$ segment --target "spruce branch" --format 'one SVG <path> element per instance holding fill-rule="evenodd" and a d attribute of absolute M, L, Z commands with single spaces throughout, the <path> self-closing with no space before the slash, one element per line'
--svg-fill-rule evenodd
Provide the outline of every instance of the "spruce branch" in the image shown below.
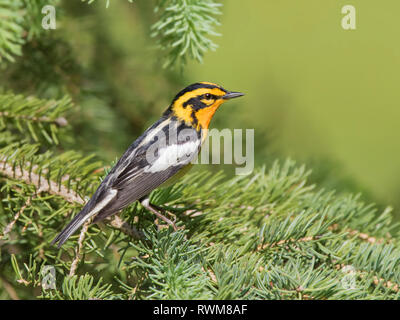
<path fill-rule="evenodd" d="M 332 194 L 303 192 L 300 188 L 308 188 L 301 181 L 305 177 L 296 170 L 291 169 L 292 163 L 283 170 L 275 167 L 267 173 L 258 171 L 253 177 L 235 178 L 219 183 L 223 188 L 210 188 L 218 179 L 212 178 L 202 185 L 203 174 L 193 174 L 187 178 L 193 185 L 183 181 L 171 189 L 159 190 L 151 198 L 159 203 L 167 202 L 169 207 L 178 209 L 184 214 L 188 209 L 212 214 L 194 215 L 194 220 L 199 219 L 204 221 L 191 221 L 186 231 L 173 232 L 169 229 L 156 230 L 148 229 L 145 233 L 145 241 L 128 244 L 139 252 L 139 256 L 128 265 L 127 271 L 134 272 L 142 279 L 137 287 L 131 287 L 121 279 L 119 281 L 129 296 L 134 292 L 136 297 L 154 298 L 191 296 L 199 298 L 217 297 L 221 299 L 253 298 L 298 298 L 302 299 L 387 297 L 398 294 L 398 264 L 400 252 L 393 249 L 393 244 L 367 243 L 355 233 L 347 242 L 342 239 L 350 234 L 346 226 L 353 220 L 358 221 L 358 213 L 368 214 L 373 208 L 361 205 L 356 198 L 338 198 L 332 202 Z M 257 202 L 252 199 L 253 205 L 248 205 L 246 198 L 255 194 L 269 194 L 275 207 L 266 220 L 256 218 L 265 216 L 265 207 L 259 211 Z M 350 292 L 340 284 L 345 273 L 337 265 L 354 265 L 357 290 Z M 226 213 L 228 207 L 231 214 L 244 214 L 248 218 L 246 212 L 252 212 L 254 223 L 247 223 L 246 229 L 241 225 L 232 225 Z M 75 273 L 83 245 L 85 230 L 82 229 L 70 270 L 71 276 Z M 214 228 L 228 237 L 231 232 L 241 232 L 242 239 L 228 243 L 213 235 Z M 238 184 L 248 187 L 236 206 L 234 199 L 240 195 L 234 192 Z M 206 234 L 204 227 L 199 229 L 200 234 L 195 235 L 195 224 L 213 225 Z M 285 197 L 281 199 L 269 191 L 279 186 Z M 348 215 L 348 210 L 343 210 L 345 203 L 348 208 L 357 208 L 358 212 Z M 198 195 L 210 191 L 212 195 L 206 200 Z M 288 215 L 279 208 L 294 210 L 294 214 Z M 376 229 L 372 237 L 388 231 Z M 285 174 L 290 183 L 283 183 Z M 226 203 L 221 203 L 219 199 L 227 199 Z M 196 200 L 194 206 L 190 203 L 192 199 Z M 256 190 L 262 186 L 262 193 Z M 233 192 L 232 198 L 225 198 Z M 257 233 L 263 236 L 257 240 Z M 340 212 L 335 211 L 338 207 L 342 208 Z M 200 200 L 207 204 L 207 208 Z"/>
<path fill-rule="evenodd" d="M 63 184 L 66 182 L 71 186 L 72 177 L 67 174 L 62 176 L 58 176 L 58 182 L 45 177 L 50 175 L 48 169 L 41 170 L 42 176 L 36 172 L 40 167 L 38 164 L 34 165 L 30 162 L 26 161 L 24 163 L 25 167 L 18 165 L 14 162 L 10 162 L 10 158 L 0 155 L 0 174 L 14 180 L 18 180 L 35 187 L 36 191 L 36 195 L 43 192 L 60 197 L 68 202 L 83 205 L 86 203 L 87 199 L 83 198 L 77 191 Z M 117 215 L 108 220 L 113 228 L 121 230 L 124 233 L 136 239 L 141 239 L 141 234 L 135 227 L 130 225 L 126 222 L 121 220 Z M 94 189 L 94 184 L 89 189 Z M 91 170 L 94 167 L 90 166 Z M 88 186 L 84 189 L 87 190 Z"/>
<path fill-rule="evenodd" d="M 45 116 L 39 117 L 31 116 L 17 115 L 13 115 L 6 111 L 4 112 L 0 112 L 0 117 L 11 118 L 15 119 L 16 120 L 25 120 L 35 122 L 47 122 L 56 124 L 60 127 L 64 127 L 68 125 L 68 121 L 63 117 L 59 117 L 55 119 L 51 119 L 51 118 Z"/>
<path fill-rule="evenodd" d="M 128 266 L 128 270 L 136 270 L 146 277 L 142 278 L 144 281 L 139 283 L 139 290 L 138 295 L 144 294 L 151 299 L 177 299 L 181 298 L 190 299 L 207 299 L 211 298 L 210 283 L 203 264 L 203 256 L 204 248 L 193 242 L 185 239 L 185 231 L 180 230 L 176 232 L 171 231 L 171 228 L 155 231 L 153 227 L 144 234 L 147 241 L 143 241 L 131 245 L 139 251 L 139 256 L 134 259 Z M 133 289 L 129 287 L 129 292 Z"/>
<path fill-rule="evenodd" d="M 111 284 L 104 283 L 103 279 L 101 277 L 97 282 L 91 274 L 86 274 L 81 276 L 76 275 L 69 277 L 65 277 L 62 283 L 62 288 L 59 290 L 48 290 L 42 293 L 41 297 L 46 299 L 57 300 L 100 300 L 104 299 L 119 298 L 111 289 Z"/>
<path fill-rule="evenodd" d="M 58 100 L 46 100 L 12 94 L 0 94 L 0 130 L 7 130 L 14 128 L 22 135 L 28 135 L 36 142 L 43 140 L 51 144 L 58 144 L 59 140 L 57 136 L 60 128 L 68 125 L 67 119 L 63 115 L 73 108 L 70 98 L 66 96 L 62 99 Z"/>
<path fill-rule="evenodd" d="M 29 197 L 25 204 L 18 210 L 13 219 L 4 229 L 2 233 L 1 235 L 0 233 L 0 240 L 5 238 L 12 230 L 13 227 L 21 215 L 27 207 L 31 205 L 31 200 L 33 196 L 31 197 Z"/>
<path fill-rule="evenodd" d="M 203 56 L 209 50 L 214 51 L 218 46 L 208 37 L 212 36 L 219 36 L 220 34 L 215 31 L 215 27 L 221 24 L 214 16 L 221 14 L 220 8 L 221 4 L 212 0 L 159 0 L 158 4 L 154 11 L 159 15 L 159 19 L 152 27 L 152 32 L 151 36 L 157 38 L 160 49 L 166 53 L 164 67 L 170 67 L 178 64 L 182 66 L 186 63 L 189 58 L 202 62 Z"/>
<path fill-rule="evenodd" d="M 0 173 L 5 176 L 11 179 L 23 181 L 24 183 L 33 185 L 36 189 L 37 193 L 46 192 L 60 197 L 64 199 L 69 202 L 81 204 L 85 204 L 85 200 L 73 190 L 69 189 L 65 186 L 54 181 L 48 180 L 44 178 L 38 174 L 26 169 L 10 164 L 4 160 L 0 160 Z M 64 181 L 69 179 L 66 177 L 62 177 Z M 33 166 L 32 169 L 36 169 Z"/>
<path fill-rule="evenodd" d="M 21 48 L 24 42 L 23 33 L 24 33 L 23 22 L 23 16 L 19 12 L 21 5 L 21 1 L 9 0 L 0 0 L 0 64 L 6 60 L 11 62 L 15 61 L 14 56 L 20 56 L 22 53 Z"/>

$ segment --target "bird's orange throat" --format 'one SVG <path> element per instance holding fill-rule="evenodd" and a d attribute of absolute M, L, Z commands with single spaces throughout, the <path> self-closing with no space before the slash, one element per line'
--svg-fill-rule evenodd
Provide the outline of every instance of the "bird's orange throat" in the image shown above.
<path fill-rule="evenodd" d="M 215 102 L 212 106 L 202 109 L 199 110 L 195 112 L 195 116 L 197 120 L 197 130 L 202 129 L 208 129 L 209 127 L 210 122 L 216 111 L 222 103 Z"/>

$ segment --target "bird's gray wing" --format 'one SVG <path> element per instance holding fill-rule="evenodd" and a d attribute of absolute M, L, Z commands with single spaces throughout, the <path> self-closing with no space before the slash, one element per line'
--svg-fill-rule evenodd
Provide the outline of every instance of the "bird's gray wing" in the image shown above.
<path fill-rule="evenodd" d="M 167 135 L 162 135 L 157 141 L 158 143 L 156 148 L 153 141 L 144 145 L 136 150 L 133 156 L 129 156 L 113 169 L 110 173 L 111 179 L 107 184 L 107 192 L 104 192 L 104 198 L 113 191 L 115 195 L 95 216 L 94 222 L 99 221 L 119 211 L 135 201 L 145 196 L 165 182 L 193 160 L 197 155 L 201 145 L 201 142 L 196 131 L 190 128 L 186 134 L 190 138 L 183 140 L 177 139 L 176 143 L 172 143 L 168 144 Z"/>
<path fill-rule="evenodd" d="M 147 195 L 177 173 L 186 164 L 181 164 L 173 166 L 161 171 L 152 173 L 146 172 L 142 169 L 137 170 L 135 167 L 135 163 L 132 163 L 132 168 L 127 168 L 127 172 L 119 179 L 116 182 L 109 190 L 114 191 L 115 195 L 103 209 L 97 213 L 93 221 L 94 222 L 100 221 L 126 207 L 135 201 Z"/>

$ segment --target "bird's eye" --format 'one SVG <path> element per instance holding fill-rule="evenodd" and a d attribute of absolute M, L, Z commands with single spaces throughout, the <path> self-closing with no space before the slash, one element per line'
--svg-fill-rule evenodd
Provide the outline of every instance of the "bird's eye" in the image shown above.
<path fill-rule="evenodd" d="M 212 99 L 212 95 L 208 93 L 206 95 L 205 93 L 205 98 L 208 99 Z"/>

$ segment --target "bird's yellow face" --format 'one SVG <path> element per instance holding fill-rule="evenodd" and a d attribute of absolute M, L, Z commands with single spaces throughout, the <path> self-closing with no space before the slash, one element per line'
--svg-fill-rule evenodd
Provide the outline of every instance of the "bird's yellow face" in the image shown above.
<path fill-rule="evenodd" d="M 213 83 L 207 82 L 200 82 L 189 86 L 180 92 L 174 99 L 170 108 L 172 112 L 172 115 L 192 126 L 197 130 L 208 129 L 211 120 L 215 112 L 220 106 L 222 104 L 230 99 L 244 95 L 239 92 L 230 92 Z"/>

